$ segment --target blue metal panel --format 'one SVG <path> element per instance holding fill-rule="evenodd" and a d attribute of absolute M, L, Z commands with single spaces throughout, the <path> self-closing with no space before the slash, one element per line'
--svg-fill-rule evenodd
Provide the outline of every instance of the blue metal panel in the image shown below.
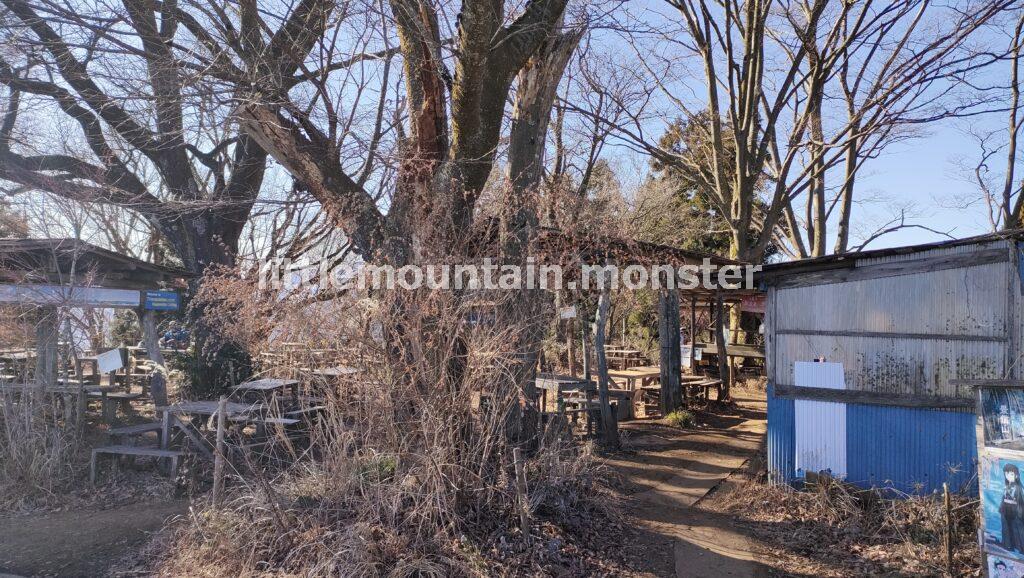
<path fill-rule="evenodd" d="M 891 487 L 904 492 L 924 493 L 940 489 L 943 482 L 949 482 L 951 490 L 968 490 L 976 485 L 975 471 L 977 459 L 974 413 L 848 404 L 847 409 L 847 480 L 861 486 Z"/>
<path fill-rule="evenodd" d="M 767 443 L 769 478 L 772 483 L 791 483 L 795 477 L 795 420 L 794 401 L 790 399 L 775 398 L 773 384 L 769 383 L 767 392 L 768 410 Z"/>

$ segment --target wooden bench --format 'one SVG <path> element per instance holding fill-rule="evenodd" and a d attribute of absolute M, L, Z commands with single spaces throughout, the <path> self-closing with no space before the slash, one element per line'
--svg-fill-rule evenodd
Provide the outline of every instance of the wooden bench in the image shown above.
<path fill-rule="evenodd" d="M 130 402 L 137 399 L 144 397 L 143 393 L 112 392 L 107 389 L 101 389 L 88 392 L 88 397 L 100 398 L 102 406 L 102 419 L 107 423 L 112 423 L 116 416 L 116 409 L 117 405 L 121 405 L 126 414 L 131 409 Z"/>
<path fill-rule="evenodd" d="M 159 442 L 162 430 L 162 422 L 149 422 L 133 425 L 109 428 L 107 431 L 112 440 L 120 445 L 131 445 L 122 443 L 124 437 L 138 436 L 150 432 L 156 432 L 158 437 Z"/>
<path fill-rule="evenodd" d="M 692 388 L 699 391 L 702 390 L 702 395 L 705 403 L 709 402 L 709 392 L 711 388 L 718 388 L 719 396 L 721 396 L 721 390 L 722 380 L 715 378 L 708 378 L 700 381 L 693 381 L 685 382 L 682 384 L 684 388 Z"/>
<path fill-rule="evenodd" d="M 278 430 L 283 431 L 290 426 L 301 423 L 300 419 L 277 417 L 261 417 L 236 416 L 229 418 L 232 422 L 244 425 L 249 424 L 253 424 L 256 429 L 256 438 L 268 438 L 267 425 L 275 426 Z"/>
<path fill-rule="evenodd" d="M 285 412 L 285 415 L 294 418 L 308 420 L 318 415 L 327 409 L 325 405 L 316 405 L 314 406 L 306 407 L 299 409 Z"/>
<path fill-rule="evenodd" d="M 169 460 L 169 475 L 173 478 L 176 474 L 178 467 L 179 460 L 183 453 L 175 450 L 168 450 L 152 447 L 121 445 L 114 445 L 95 448 L 92 451 L 90 465 L 90 483 L 95 484 L 97 475 L 98 457 L 104 454 L 114 456 L 120 456 L 124 455 L 131 456 L 146 456 Z"/>

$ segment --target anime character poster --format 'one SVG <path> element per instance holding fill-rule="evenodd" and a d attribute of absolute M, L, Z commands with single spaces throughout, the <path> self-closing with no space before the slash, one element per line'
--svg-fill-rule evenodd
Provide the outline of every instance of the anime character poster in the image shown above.
<path fill-rule="evenodd" d="M 981 389 L 981 398 L 984 428 L 985 446 L 1011 450 L 1024 450 L 1024 389 L 999 387 L 987 387 Z"/>
<path fill-rule="evenodd" d="M 982 490 L 984 542 L 985 550 L 995 556 L 1024 557 L 1024 482 L 1020 479 L 1024 468 L 1024 459 L 1014 459 L 989 456 L 984 459 L 985 473 Z"/>
<path fill-rule="evenodd" d="M 1024 561 L 1001 556 L 988 555 L 988 576 L 991 578 L 1019 578 L 1024 575 Z"/>

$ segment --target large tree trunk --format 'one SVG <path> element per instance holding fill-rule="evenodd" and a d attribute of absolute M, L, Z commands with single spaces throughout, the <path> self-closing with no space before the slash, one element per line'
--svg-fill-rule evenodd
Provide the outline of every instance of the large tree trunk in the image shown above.
<path fill-rule="evenodd" d="M 238 379 L 247 377 L 252 371 L 251 359 L 245 351 L 221 335 L 220 328 L 210 324 L 206 317 L 204 308 L 192 303 L 192 299 L 198 290 L 206 273 L 215 267 L 231 267 L 235 265 L 239 239 L 246 216 L 235 215 L 234 219 L 216 215 L 210 210 L 191 219 L 182 219 L 167 225 L 164 236 L 182 260 L 184 267 L 195 276 L 189 282 L 183 301 L 185 324 L 190 330 L 194 352 L 190 358 L 189 379 L 192 392 L 202 396 L 214 396 L 221 393 Z"/>
<path fill-rule="evenodd" d="M 36 317 L 36 365 L 34 374 L 36 384 L 40 389 L 51 388 L 56 385 L 57 377 L 59 330 L 59 308 L 50 306 L 37 308 Z"/>
<path fill-rule="evenodd" d="M 509 176 L 510 182 L 501 217 L 501 239 L 502 263 L 526 267 L 531 244 L 536 234 L 539 218 L 537 207 L 543 174 L 544 144 L 559 80 L 581 36 L 583 31 L 554 35 L 543 44 L 518 75 L 518 84 L 509 143 Z M 503 314 L 508 323 L 520 323 L 524 328 L 517 336 L 516 349 L 522 361 L 515 375 L 526 399 L 536 400 L 535 372 L 538 355 L 548 318 L 543 314 L 549 301 L 543 292 L 522 286 L 504 302 Z M 522 418 L 522 428 L 528 432 L 537 431 L 535 405 L 529 404 Z"/>
<path fill-rule="evenodd" d="M 155 311 L 140 309 L 135 312 L 138 316 L 145 346 L 149 358 L 155 365 L 150 381 L 150 394 L 155 406 L 160 407 L 168 405 L 166 385 L 166 375 L 167 371 L 162 353 L 159 344 Z"/>

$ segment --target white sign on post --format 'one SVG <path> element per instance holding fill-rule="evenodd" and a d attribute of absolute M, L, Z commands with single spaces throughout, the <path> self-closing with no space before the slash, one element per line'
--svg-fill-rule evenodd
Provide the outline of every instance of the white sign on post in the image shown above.
<path fill-rule="evenodd" d="M 120 350 L 118 349 L 113 349 L 97 355 L 97 363 L 99 371 L 102 374 L 113 372 L 123 367 L 123 362 Z"/>
<path fill-rule="evenodd" d="M 560 311 L 560 319 L 571 319 L 577 317 L 575 306 L 570 306 L 565 308 Z"/>

